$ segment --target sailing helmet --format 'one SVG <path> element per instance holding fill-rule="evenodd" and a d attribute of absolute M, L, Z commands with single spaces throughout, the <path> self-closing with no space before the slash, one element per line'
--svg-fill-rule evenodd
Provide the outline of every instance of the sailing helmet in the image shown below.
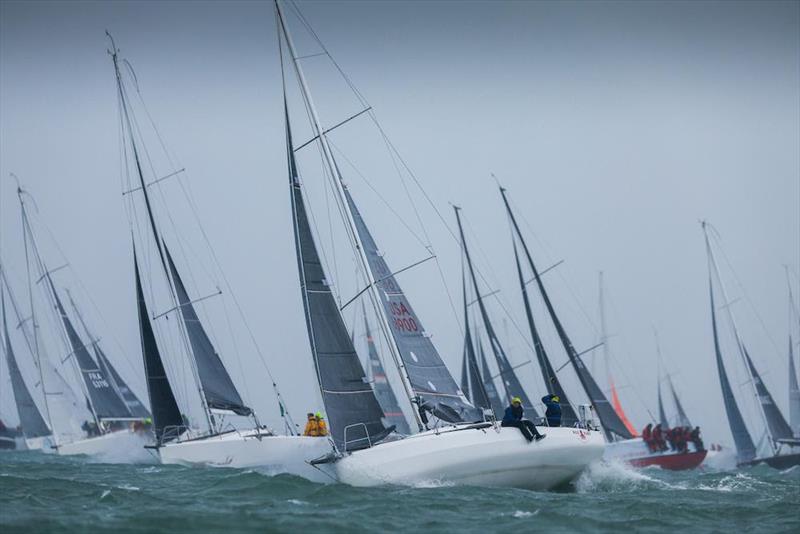
<path fill-rule="evenodd" d="M 314 414 L 316 418 L 321 419 L 323 419 L 323 417 L 322 413 L 318 411 Z"/>
<path fill-rule="evenodd" d="M 516 396 L 511 399 L 512 404 L 521 404 L 521 398 L 518 396 Z"/>

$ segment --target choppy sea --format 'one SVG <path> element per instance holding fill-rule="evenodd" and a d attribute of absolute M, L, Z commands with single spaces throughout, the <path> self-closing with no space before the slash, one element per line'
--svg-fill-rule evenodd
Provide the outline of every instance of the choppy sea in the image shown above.
<path fill-rule="evenodd" d="M 320 485 L 290 476 L 269 476 L 256 471 L 225 468 L 195 468 L 138 463 L 105 463 L 80 457 L 60 457 L 34 452 L 1 452 L 0 457 L 0 533 L 21 532 L 294 532 L 459 532 L 563 532 L 567 531 L 600 532 L 800 532 L 800 467 L 781 472 L 765 466 L 727 471 L 666 472 L 654 467 L 638 471 L 621 465 L 596 464 L 569 488 L 556 492 L 546 492 L 454 486 L 432 483 L 416 487 L 354 488 L 338 484 Z"/>

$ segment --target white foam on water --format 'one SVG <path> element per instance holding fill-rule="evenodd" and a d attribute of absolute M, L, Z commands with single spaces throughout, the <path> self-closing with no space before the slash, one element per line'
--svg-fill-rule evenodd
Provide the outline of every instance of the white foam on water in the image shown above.
<path fill-rule="evenodd" d="M 452 487 L 456 485 L 452 482 L 448 482 L 439 480 L 432 479 L 434 480 L 428 480 L 418 481 L 410 484 L 411 487 L 419 489 L 426 489 L 439 488 Z"/>
<path fill-rule="evenodd" d="M 110 495 L 111 491 L 112 490 L 104 490 L 101 495 L 100 498 L 100 500 L 102 500 L 109 495 Z"/>
<path fill-rule="evenodd" d="M 309 504 L 308 502 L 296 499 L 288 499 L 287 501 L 288 503 L 300 506 L 304 506 Z"/>
<path fill-rule="evenodd" d="M 529 511 L 525 511 L 517 510 L 511 515 L 515 518 L 526 518 L 538 515 L 539 511 L 539 509 L 536 510 L 532 512 Z"/>
<path fill-rule="evenodd" d="M 143 447 L 151 442 L 144 436 L 133 433 L 118 438 L 117 445 L 114 449 L 89 457 L 88 461 L 92 463 L 111 463 L 134 464 L 153 464 L 158 463 L 158 459 L 148 450 Z"/>
<path fill-rule="evenodd" d="M 755 491 L 760 482 L 744 473 L 739 473 L 724 477 L 712 485 L 702 484 L 698 485 L 696 489 L 707 491 L 714 491 L 727 493 L 737 491 Z"/>
<path fill-rule="evenodd" d="M 138 487 L 127 484 L 123 484 L 119 486 L 116 486 L 117 488 L 129 491 L 140 491 L 140 488 Z"/>
<path fill-rule="evenodd" d="M 600 491 L 630 491 L 643 486 L 651 486 L 675 489 L 686 489 L 680 485 L 673 485 L 648 475 L 619 460 L 594 462 L 580 477 L 576 483 L 577 490 L 581 493 Z"/>

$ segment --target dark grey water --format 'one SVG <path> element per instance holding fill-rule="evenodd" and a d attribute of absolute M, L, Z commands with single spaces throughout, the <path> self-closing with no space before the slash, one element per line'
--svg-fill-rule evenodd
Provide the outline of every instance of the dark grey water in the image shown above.
<path fill-rule="evenodd" d="M 800 468 L 782 472 L 766 467 L 724 472 L 696 471 L 675 473 L 652 469 L 636 471 L 619 466 L 596 465 L 569 490 L 556 493 L 434 485 L 418 487 L 353 488 L 341 485 L 319 485 L 289 476 L 270 477 L 253 471 L 222 468 L 189 468 L 159 465 L 94 463 L 87 459 L 48 456 L 35 452 L 0 453 L 0 531 L 5 534 L 13 532 L 187 532 L 374 532 L 383 530 L 449 532 L 527 532 L 535 528 L 550 532 L 585 531 L 716 531 L 800 532 Z"/>

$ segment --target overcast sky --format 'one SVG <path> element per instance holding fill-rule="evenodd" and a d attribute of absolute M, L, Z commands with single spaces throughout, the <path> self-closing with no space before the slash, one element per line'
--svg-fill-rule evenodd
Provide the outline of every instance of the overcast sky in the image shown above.
<path fill-rule="evenodd" d="M 800 3 L 791 2 L 339 2 L 300 2 L 301 10 L 336 60 L 370 103 L 386 131 L 450 226 L 454 224 L 449 201 L 463 206 L 478 265 L 510 316 L 493 300 L 493 316 L 517 364 L 531 356 L 514 323 L 525 329 L 506 218 L 490 172 L 509 189 L 540 268 L 564 260 L 546 279 L 579 351 L 598 342 L 597 271 L 605 272 L 613 371 L 626 409 L 638 427 L 655 411 L 656 361 L 652 327 L 659 330 L 666 362 L 692 419 L 707 428 L 711 439 L 730 443 L 716 372 L 710 326 L 705 250 L 698 218 L 713 222 L 747 296 L 733 305 L 744 339 L 783 411 L 787 413 L 787 288 L 783 264 L 800 269 Z M 318 406 L 296 270 L 287 184 L 280 75 L 273 6 L 267 2 L 17 2 L 0 2 L 0 215 L 3 258 L 23 293 L 24 258 L 12 171 L 36 198 L 40 220 L 48 225 L 101 313 L 90 312 L 102 337 L 119 340 L 129 360 L 120 369 L 143 395 L 129 225 L 121 195 L 119 132 L 115 83 L 104 30 L 110 30 L 135 71 L 144 100 L 169 149 L 184 168 L 209 239 L 295 415 Z M 395 167 L 374 155 L 376 131 L 354 126 L 337 141 L 399 213 L 393 214 L 351 174 L 357 200 L 394 270 L 424 258 L 427 251 L 405 231 L 427 229 L 452 296 L 460 311 L 460 254 L 443 223 L 416 191 L 422 225 L 399 190 Z M 452 311 L 437 268 L 430 262 L 401 276 L 401 283 L 454 375 L 460 376 L 461 318 Z M 330 126 L 359 110 L 357 99 L 342 96 L 342 80 L 312 58 L 307 63 L 323 120 Z M 277 421 L 257 359 L 241 347 L 241 364 L 229 365 L 233 376 L 267 421 Z M 520 372 L 533 397 L 542 396 L 538 372 L 526 365 Z M 739 388 L 746 417 L 758 418 L 747 383 Z M 729 350 L 725 356 L 737 384 L 745 382 L 738 356 Z M 4 368 L 1 415 L 14 421 Z M 326 226 L 322 186 L 314 200 L 319 224 Z M 300 48 L 318 53 L 293 19 Z M 338 269 L 351 270 L 346 250 L 336 250 Z M 745 295 L 727 270 L 731 299 Z M 566 358 L 553 342 L 549 351 L 557 366 Z M 355 290 L 340 284 L 343 300 Z M 199 280 L 198 293 L 214 287 Z"/>

